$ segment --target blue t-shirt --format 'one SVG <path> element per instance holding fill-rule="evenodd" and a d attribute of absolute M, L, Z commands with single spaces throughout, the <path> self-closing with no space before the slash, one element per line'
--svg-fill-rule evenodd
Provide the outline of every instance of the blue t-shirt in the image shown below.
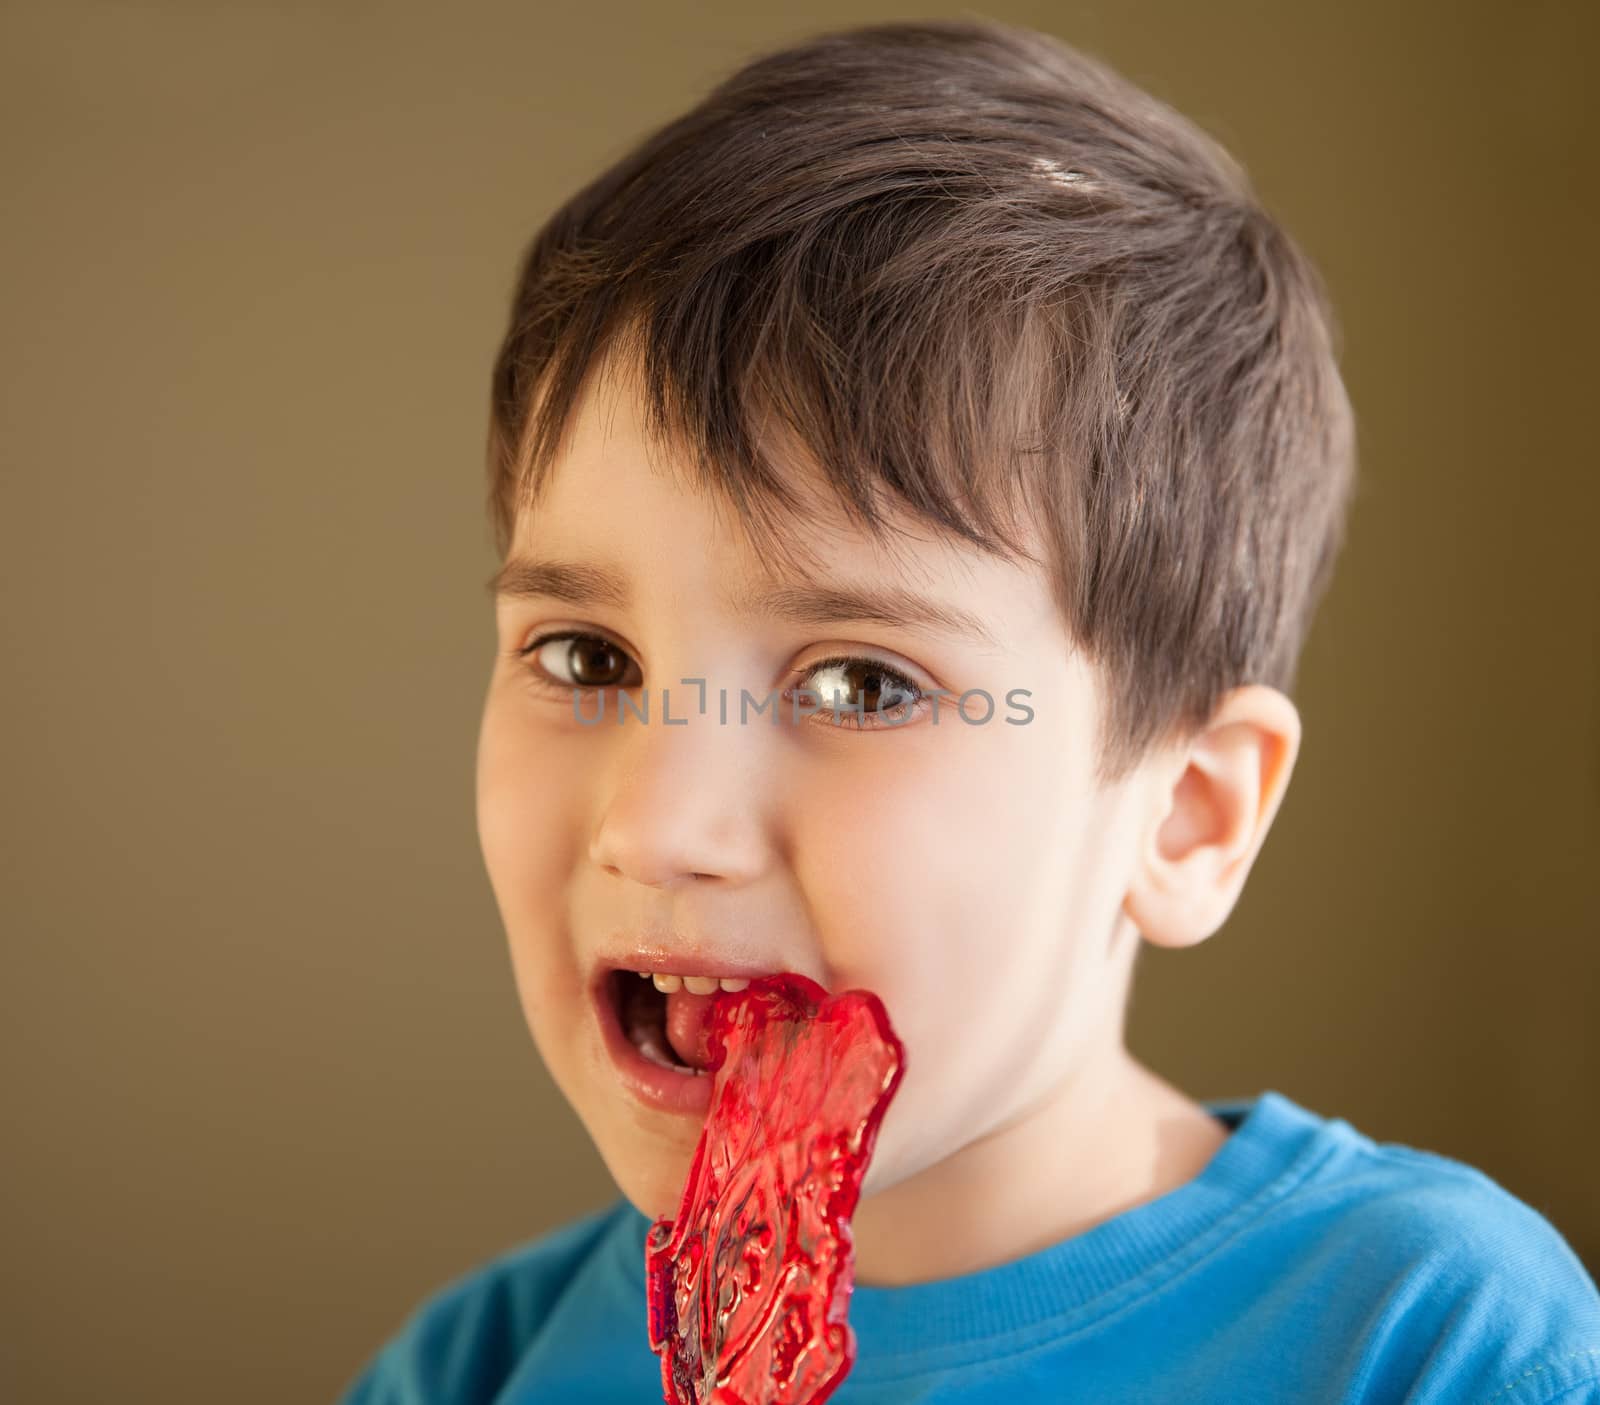
<path fill-rule="evenodd" d="M 1201 1173 L 1189 1182 L 1038 1252 L 975 1273 L 900 1287 L 855 1286 L 848 1307 L 858 1358 L 828 1405 L 925 1405 L 932 1402 L 1128 1402 L 1135 1405 L 1319 1405 L 1338 1401 L 1396 1405 L 1593 1405 L 1600 1400 L 1600 1291 L 1550 1221 L 1472 1166 L 1436 1154 L 1367 1138 L 1344 1120 L 1323 1118 L 1270 1089 L 1257 1098 L 1205 1102 L 1233 1131 Z M 644 1251 L 648 1220 L 626 1200 L 513 1248 L 448 1283 L 421 1302 L 341 1396 L 341 1405 L 646 1405 L 663 1400 L 659 1360 L 648 1348 Z"/>

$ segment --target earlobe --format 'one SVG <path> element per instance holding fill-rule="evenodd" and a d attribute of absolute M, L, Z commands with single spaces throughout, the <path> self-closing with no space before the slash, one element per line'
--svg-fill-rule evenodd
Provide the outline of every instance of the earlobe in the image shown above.
<path fill-rule="evenodd" d="M 1264 685 L 1246 685 L 1227 693 L 1205 728 L 1176 753 L 1167 752 L 1151 762 L 1150 804 L 1145 836 L 1122 907 L 1151 944 L 1170 947 L 1196 946 L 1220 928 L 1234 906 L 1284 796 L 1299 748 L 1301 729 L 1298 711 L 1283 693 Z"/>

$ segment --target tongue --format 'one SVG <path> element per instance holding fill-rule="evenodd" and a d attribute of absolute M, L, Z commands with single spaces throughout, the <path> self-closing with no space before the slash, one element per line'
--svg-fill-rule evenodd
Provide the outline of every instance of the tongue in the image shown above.
<path fill-rule="evenodd" d="M 677 1058 L 690 1067 L 703 1070 L 709 1066 L 708 1038 L 710 1013 L 718 992 L 699 996 L 681 988 L 666 995 L 666 1014 L 665 1025 L 667 1040 Z"/>

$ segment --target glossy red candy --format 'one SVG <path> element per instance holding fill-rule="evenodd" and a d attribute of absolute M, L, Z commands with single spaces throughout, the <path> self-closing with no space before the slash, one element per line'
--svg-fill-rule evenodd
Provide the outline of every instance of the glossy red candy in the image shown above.
<path fill-rule="evenodd" d="M 903 1075 L 904 1051 L 877 996 L 859 989 L 831 996 L 803 975 L 784 974 L 755 979 L 743 992 L 719 994 L 711 1011 L 708 1044 L 713 1081 L 711 1108 L 691 1165 L 676 1218 L 655 1220 L 646 1243 L 650 1346 L 661 1357 L 665 1405 L 817 1405 L 838 1387 L 854 1362 L 856 1343 L 846 1315 L 854 1276 L 850 1223 L 882 1117 Z"/>

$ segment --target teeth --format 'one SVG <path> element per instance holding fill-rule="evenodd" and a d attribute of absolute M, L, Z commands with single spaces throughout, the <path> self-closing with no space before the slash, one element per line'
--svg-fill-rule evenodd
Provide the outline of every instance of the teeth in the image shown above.
<path fill-rule="evenodd" d="M 643 979 L 651 979 L 656 989 L 663 994 L 670 994 L 682 988 L 695 995 L 711 994 L 720 988 L 731 993 L 744 990 L 750 983 L 749 978 L 719 978 L 697 975 L 682 976 L 674 974 L 641 970 L 636 974 Z"/>

